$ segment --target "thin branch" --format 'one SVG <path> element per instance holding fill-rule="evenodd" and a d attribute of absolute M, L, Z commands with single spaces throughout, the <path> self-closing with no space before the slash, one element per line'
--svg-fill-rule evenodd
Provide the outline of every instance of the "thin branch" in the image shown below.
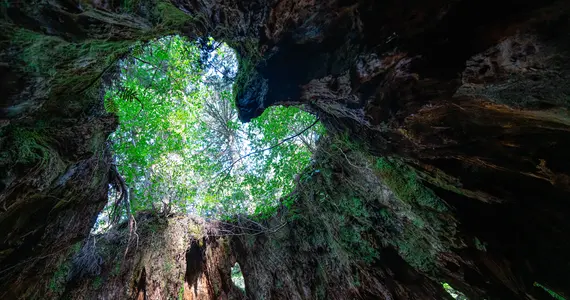
<path fill-rule="evenodd" d="M 227 172 L 229 173 L 234 166 L 240 161 L 250 156 L 264 152 L 275 148 L 283 144 L 288 141 L 293 139 L 299 136 L 310 129 L 314 126 L 319 122 L 319 119 L 316 119 L 313 123 L 301 131 L 297 133 L 296 134 L 286 138 L 275 144 L 269 147 L 260 150 L 254 151 L 240 157 L 236 160 L 228 167 L 219 174 Z"/>
<path fill-rule="evenodd" d="M 163 71 L 162 70 L 162 69 L 152 63 L 135 56 L 131 56 L 135 59 L 138 60 L 143 63 L 147 64 L 151 66 L 157 70 Z"/>

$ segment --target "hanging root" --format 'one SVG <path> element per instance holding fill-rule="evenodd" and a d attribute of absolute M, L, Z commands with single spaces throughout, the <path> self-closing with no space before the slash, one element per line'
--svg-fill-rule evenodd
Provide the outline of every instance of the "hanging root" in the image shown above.
<path fill-rule="evenodd" d="M 127 216 L 129 227 L 129 236 L 126 247 L 124 255 L 125 257 L 129 249 L 129 245 L 133 234 L 135 235 L 136 239 L 136 244 L 138 248 L 139 237 L 137 233 L 137 226 L 136 221 L 131 211 L 130 203 L 129 190 L 127 185 L 123 177 L 119 173 L 115 164 L 112 164 L 110 172 L 110 184 L 115 188 L 117 192 L 117 196 L 114 203 L 111 209 L 111 222 L 113 225 L 118 224 L 121 218 L 122 212 L 124 207 Z"/>
<path fill-rule="evenodd" d="M 80 279 L 91 276 L 96 276 L 100 274 L 101 270 L 101 266 L 103 263 L 103 259 L 97 250 L 96 243 L 96 236 L 92 236 L 94 235 L 88 237 L 81 249 L 73 258 L 72 263 L 72 268 L 69 274 L 69 279 Z"/>
<path fill-rule="evenodd" d="M 119 173 L 115 164 L 112 164 L 110 171 L 110 183 L 117 192 L 117 196 L 113 205 L 111 212 L 111 223 L 116 224 L 120 221 L 123 205 L 126 210 L 127 215 L 130 217 L 131 211 L 130 213 L 129 191 L 127 186 L 123 178 Z"/>

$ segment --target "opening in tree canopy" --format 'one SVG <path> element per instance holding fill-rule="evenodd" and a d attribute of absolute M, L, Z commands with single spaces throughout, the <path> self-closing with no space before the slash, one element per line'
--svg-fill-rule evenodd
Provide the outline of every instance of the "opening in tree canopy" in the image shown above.
<path fill-rule="evenodd" d="M 105 108 L 119 116 L 120 127 L 110 137 L 118 171 L 129 191 L 130 212 L 152 209 L 164 212 L 186 212 L 206 217 L 225 218 L 241 214 L 254 214 L 261 218 L 272 215 L 281 198 L 293 191 L 295 175 L 309 164 L 316 140 L 325 131 L 314 116 L 295 107 L 270 107 L 259 117 L 248 123 L 239 123 L 232 87 L 237 71 L 237 60 L 234 51 L 225 44 L 211 39 L 188 40 L 179 36 L 169 36 L 134 46 L 131 56 L 120 62 L 120 78 L 106 91 Z M 100 218 L 100 224 L 109 219 L 112 209 L 108 208 Z M 111 190 L 111 203 L 121 196 L 119 191 Z"/>

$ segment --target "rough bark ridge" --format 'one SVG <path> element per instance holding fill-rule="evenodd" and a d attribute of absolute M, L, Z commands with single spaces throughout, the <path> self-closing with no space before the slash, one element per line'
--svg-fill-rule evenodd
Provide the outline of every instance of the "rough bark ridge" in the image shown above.
<path fill-rule="evenodd" d="M 548 299 L 547 293 L 533 286 L 534 281 L 569 297 L 569 223 L 564 219 L 570 212 L 570 166 L 566 156 L 570 149 L 568 106 L 570 58 L 568 37 L 570 4 L 566 1 L 344 1 L 180 1 L 108 1 L 40 0 L 1 6 L 0 85 L 4 93 L 0 105 L 0 298 L 29 298 L 48 286 L 70 246 L 86 236 L 98 211 L 105 203 L 110 160 L 104 141 L 117 122 L 102 110 L 101 85 L 113 71 L 114 63 L 137 41 L 178 32 L 189 36 L 210 35 L 229 42 L 240 53 L 240 71 L 235 90 L 241 119 L 248 120 L 260 114 L 266 106 L 301 104 L 318 115 L 332 133 L 346 133 L 379 158 L 371 159 L 378 176 L 406 206 L 388 206 L 386 213 L 397 225 L 382 238 L 381 218 L 352 217 L 360 223 L 373 225 L 348 230 L 347 237 L 365 235 L 370 247 L 391 260 L 350 261 L 334 271 L 330 265 L 339 251 L 326 252 L 332 241 L 310 243 L 305 253 L 324 253 L 322 257 L 292 255 L 292 250 L 280 250 L 283 258 L 297 263 L 287 271 L 272 263 L 269 249 L 278 249 L 270 243 L 293 240 L 299 229 L 291 228 L 276 239 L 257 237 L 251 246 L 241 240 L 233 241 L 237 260 L 242 261 L 250 298 L 315 298 L 332 293 L 338 286 L 339 294 L 359 297 L 434 298 L 442 291 L 434 284 L 444 279 L 476 299 Z M 346 271 L 356 264 L 367 279 L 359 289 L 347 283 Z M 340 231 L 313 222 L 301 228 L 315 228 L 316 236 L 343 237 Z M 281 273 L 291 277 L 290 290 L 284 291 L 270 275 Z M 329 278 L 314 273 L 318 264 L 332 271 Z M 355 200 L 337 195 L 341 205 Z M 365 257 L 367 247 L 353 246 Z M 381 264 L 374 271 L 362 264 Z M 375 285 L 377 278 L 385 279 L 383 284 Z M 324 228 L 333 233 L 318 233 Z"/>

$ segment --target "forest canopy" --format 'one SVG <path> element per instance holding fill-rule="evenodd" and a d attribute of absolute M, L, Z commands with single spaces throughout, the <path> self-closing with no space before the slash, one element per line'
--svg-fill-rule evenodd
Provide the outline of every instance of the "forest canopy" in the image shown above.
<path fill-rule="evenodd" d="M 266 217 L 274 212 L 280 199 L 293 191 L 295 175 L 308 166 L 317 139 L 325 131 L 314 116 L 295 107 L 270 107 L 259 117 L 248 123 L 239 123 L 232 87 L 238 69 L 236 55 L 231 48 L 210 38 L 193 41 L 177 36 L 169 36 L 135 46 L 130 57 L 120 62 L 121 71 L 118 79 L 107 91 L 105 97 L 105 109 L 119 116 L 119 127 L 110 137 L 116 168 L 128 188 L 130 206 L 124 206 L 131 214 L 141 210 L 176 211 L 214 218 L 229 218 L 236 215 L 245 214 Z M 109 206 L 100 217 L 100 222 L 107 222 L 113 209 Z M 110 204 L 121 196 L 118 190 L 110 189 Z"/>

